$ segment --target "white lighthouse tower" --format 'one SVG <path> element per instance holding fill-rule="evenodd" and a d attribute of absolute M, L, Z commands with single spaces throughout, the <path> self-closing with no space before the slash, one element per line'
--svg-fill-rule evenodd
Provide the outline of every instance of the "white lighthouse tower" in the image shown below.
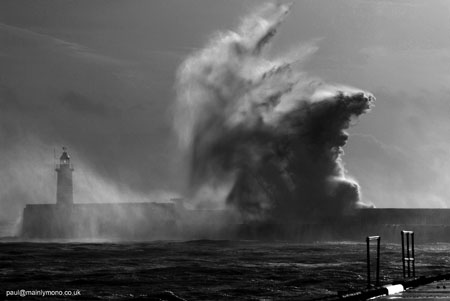
<path fill-rule="evenodd" d="M 57 173 L 57 205 L 68 206 L 73 204 L 73 192 L 72 173 L 74 169 L 70 162 L 70 157 L 67 152 L 65 147 L 63 147 L 63 152 L 60 157 L 60 161 L 58 165 L 57 163 L 55 169 Z"/>

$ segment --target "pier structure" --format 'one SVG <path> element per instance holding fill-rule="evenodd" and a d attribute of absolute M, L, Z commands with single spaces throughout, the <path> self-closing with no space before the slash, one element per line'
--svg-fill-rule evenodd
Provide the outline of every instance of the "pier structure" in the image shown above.
<path fill-rule="evenodd" d="M 347 215 L 325 216 L 306 216 L 299 219 L 294 218 L 279 220 L 259 220 L 243 221 L 233 210 L 210 210 L 185 208 L 179 201 L 162 200 L 158 202 L 129 202 L 125 199 L 121 202 L 113 203 L 106 199 L 99 203 L 89 203 L 74 196 L 73 166 L 71 158 L 66 148 L 64 148 L 55 169 L 57 174 L 56 200 L 42 200 L 42 204 L 27 204 L 23 212 L 21 237 L 29 239 L 54 239 L 115 238 L 123 240 L 186 239 L 238 239 L 261 240 L 280 240 L 304 242 L 319 241 L 360 241 L 369 233 L 375 233 L 383 238 L 383 242 L 397 242 L 400 230 L 409 229 L 417 234 L 416 243 L 439 242 L 450 242 L 450 209 L 423 209 L 377 208 L 355 209 Z"/>

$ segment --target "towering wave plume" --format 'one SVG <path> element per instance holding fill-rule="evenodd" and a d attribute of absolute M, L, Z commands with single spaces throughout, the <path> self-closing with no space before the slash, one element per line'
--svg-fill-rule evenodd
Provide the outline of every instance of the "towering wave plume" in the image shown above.
<path fill-rule="evenodd" d="M 305 58 L 304 51 L 297 51 L 297 55 L 271 59 L 263 50 L 271 41 L 290 8 L 286 5 L 267 5 L 256 13 L 244 19 L 238 30 L 217 34 L 207 46 L 188 57 L 179 68 L 177 76 L 177 111 L 175 123 L 182 147 L 189 153 L 191 198 L 202 201 L 220 202 L 238 209 L 245 219 L 274 219 L 323 217 L 342 213 L 362 205 L 358 184 L 346 176 L 341 156 L 348 137 L 345 131 L 357 117 L 370 109 L 375 99 L 370 93 L 347 87 L 327 85 L 318 79 L 310 78 L 300 70 L 298 62 Z"/>

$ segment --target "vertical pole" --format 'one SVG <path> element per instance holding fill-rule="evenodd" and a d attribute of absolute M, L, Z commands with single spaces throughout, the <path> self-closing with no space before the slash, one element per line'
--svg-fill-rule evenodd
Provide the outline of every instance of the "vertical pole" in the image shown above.
<path fill-rule="evenodd" d="M 407 277 L 406 276 L 405 267 L 405 258 L 404 241 L 404 231 L 401 231 L 402 250 L 402 258 L 403 274 L 403 278 Z"/>
<path fill-rule="evenodd" d="M 408 232 L 406 234 L 406 243 L 407 259 L 408 276 L 409 278 L 411 275 L 410 256 L 410 249 L 409 236 L 410 236 Z"/>
<path fill-rule="evenodd" d="M 377 242 L 377 263 L 376 280 L 376 285 L 379 286 L 380 284 L 379 280 L 380 274 L 379 276 L 380 268 L 380 237 L 378 237 Z"/>
<path fill-rule="evenodd" d="M 412 232 L 411 235 L 411 244 L 412 254 L 411 254 L 413 261 L 412 263 L 413 267 L 413 277 L 415 277 L 415 263 L 414 246 L 414 232 Z"/>
<path fill-rule="evenodd" d="M 370 272 L 370 251 L 369 246 L 370 242 L 369 237 L 366 238 L 367 252 L 367 275 L 368 287 L 370 287 L 370 281 L 371 283 L 370 277 L 371 273 Z"/>

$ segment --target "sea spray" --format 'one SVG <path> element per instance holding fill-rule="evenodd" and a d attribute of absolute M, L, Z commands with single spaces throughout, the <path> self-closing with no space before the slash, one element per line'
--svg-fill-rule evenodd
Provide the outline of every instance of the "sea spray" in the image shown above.
<path fill-rule="evenodd" d="M 211 202 L 235 208 L 245 220 L 262 220 L 311 219 L 343 214 L 357 207 L 365 206 L 361 199 L 359 185 L 347 176 L 342 161 L 343 147 L 349 137 L 345 131 L 358 116 L 367 112 L 372 106 L 375 99 L 370 93 L 344 86 L 329 85 L 316 78 L 312 78 L 300 69 L 300 64 L 313 49 L 305 48 L 301 51 L 292 51 L 289 55 L 277 57 L 269 56 L 263 49 L 270 44 L 291 6 L 270 4 L 243 19 L 241 26 L 237 30 L 219 33 L 203 48 L 190 55 L 179 68 L 177 75 L 177 102 L 175 126 L 179 136 L 181 148 L 188 153 L 190 164 L 189 197 L 199 203 Z"/>

